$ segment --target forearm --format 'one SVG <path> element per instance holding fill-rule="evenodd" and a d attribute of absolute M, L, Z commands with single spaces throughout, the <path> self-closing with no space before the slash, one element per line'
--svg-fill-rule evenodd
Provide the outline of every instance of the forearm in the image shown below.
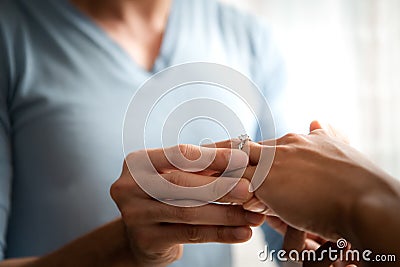
<path fill-rule="evenodd" d="M 0 262 L 0 267 L 18 267 L 29 266 L 38 258 L 31 257 L 33 258 L 27 258 L 13 259 L 5 260 Z"/>
<path fill-rule="evenodd" d="M 108 266 L 114 267 L 125 266 L 132 266 L 132 258 L 130 254 L 129 243 L 126 237 L 124 224 L 121 220 L 117 220 L 106 225 L 76 240 L 56 251 L 48 255 L 39 258 L 19 259 L 8 260 L 0 263 L 0 267 L 18 267 L 22 266 L 27 267 L 38 267 L 57 266 L 61 267 L 66 266 Z"/>
<path fill-rule="evenodd" d="M 361 198 L 355 207 L 349 235 L 349 240 L 358 246 L 363 249 L 368 249 L 378 254 L 395 254 L 399 263 L 400 260 L 400 238 L 400 215 L 398 212 L 400 209 L 400 196 L 386 195 L 373 195 Z"/>
<path fill-rule="evenodd" d="M 374 254 L 391 255 L 396 255 L 396 263 L 386 262 L 384 263 L 372 262 L 368 263 L 372 266 L 382 266 L 383 263 L 385 266 L 398 266 L 400 259 L 400 208 L 400 185 L 393 179 L 385 177 L 379 180 L 383 182 L 382 188 L 378 188 L 364 187 L 366 191 L 356 202 L 353 207 L 350 217 L 349 227 L 347 231 L 347 239 L 361 249 L 366 250 L 371 250 Z"/>

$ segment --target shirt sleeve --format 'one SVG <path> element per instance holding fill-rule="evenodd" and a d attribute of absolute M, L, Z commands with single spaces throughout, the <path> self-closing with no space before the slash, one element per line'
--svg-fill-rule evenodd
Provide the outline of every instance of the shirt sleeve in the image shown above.
<path fill-rule="evenodd" d="M 11 130 L 10 119 L 8 113 L 8 93 L 10 85 L 10 66 L 9 62 L 10 52 L 7 48 L 7 39 L 5 35 L 5 30 L 1 20 L 0 22 L 0 261 L 4 259 L 6 246 L 6 237 L 8 217 L 10 210 L 11 189 L 12 179 L 12 168 L 11 145 L 10 134 L 11 136 Z"/>

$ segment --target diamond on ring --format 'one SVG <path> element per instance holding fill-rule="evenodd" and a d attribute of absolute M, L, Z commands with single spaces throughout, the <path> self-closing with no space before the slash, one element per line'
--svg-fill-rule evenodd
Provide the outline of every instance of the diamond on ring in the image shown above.
<path fill-rule="evenodd" d="M 238 137 L 240 141 L 240 142 L 238 146 L 238 149 L 242 150 L 245 145 L 248 141 L 251 141 L 250 137 L 246 134 L 242 134 Z"/>

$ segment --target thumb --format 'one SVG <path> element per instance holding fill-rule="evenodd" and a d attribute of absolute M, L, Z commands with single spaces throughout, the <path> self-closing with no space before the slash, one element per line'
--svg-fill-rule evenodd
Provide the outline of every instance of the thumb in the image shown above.
<path fill-rule="evenodd" d="M 306 233 L 303 231 L 294 228 L 290 226 L 288 226 L 285 234 L 284 239 L 283 249 L 287 251 L 291 250 L 295 250 L 299 252 L 301 252 L 305 247 Z"/>
<path fill-rule="evenodd" d="M 310 132 L 314 131 L 315 130 L 321 129 L 323 128 L 320 122 L 316 120 L 315 120 L 311 122 L 310 127 Z"/>
<path fill-rule="evenodd" d="M 314 133 L 312 132 L 318 130 L 323 130 L 324 133 L 331 137 L 334 137 L 339 139 L 343 142 L 347 144 L 349 144 L 350 143 L 348 137 L 342 133 L 342 132 L 335 128 L 331 125 L 330 124 L 326 124 L 322 125 L 319 121 L 315 120 L 311 122 L 310 127 L 310 133 Z"/>

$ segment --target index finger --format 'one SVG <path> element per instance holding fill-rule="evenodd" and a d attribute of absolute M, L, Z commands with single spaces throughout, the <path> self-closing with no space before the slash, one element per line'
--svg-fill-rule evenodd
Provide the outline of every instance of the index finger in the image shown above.
<path fill-rule="evenodd" d="M 252 141 L 246 142 L 246 145 L 243 150 L 244 151 L 248 154 L 249 158 L 249 164 L 252 165 L 257 165 L 259 161 L 262 151 L 263 146 L 275 146 L 276 142 L 276 140 L 272 139 L 271 140 L 267 140 L 260 142 L 257 143 Z M 229 148 L 238 150 L 239 144 L 242 142 L 237 138 L 233 138 L 235 139 L 225 140 L 220 142 L 209 144 L 204 145 L 204 147 L 226 148 Z"/>
<path fill-rule="evenodd" d="M 163 149 L 163 148 L 147 150 L 145 151 L 155 169 L 160 172 L 167 170 L 176 169 L 188 172 L 198 172 L 206 170 L 212 170 L 220 172 L 228 171 L 246 167 L 248 163 L 248 158 L 247 154 L 239 150 L 226 148 L 217 148 L 203 147 L 185 144 Z"/>

